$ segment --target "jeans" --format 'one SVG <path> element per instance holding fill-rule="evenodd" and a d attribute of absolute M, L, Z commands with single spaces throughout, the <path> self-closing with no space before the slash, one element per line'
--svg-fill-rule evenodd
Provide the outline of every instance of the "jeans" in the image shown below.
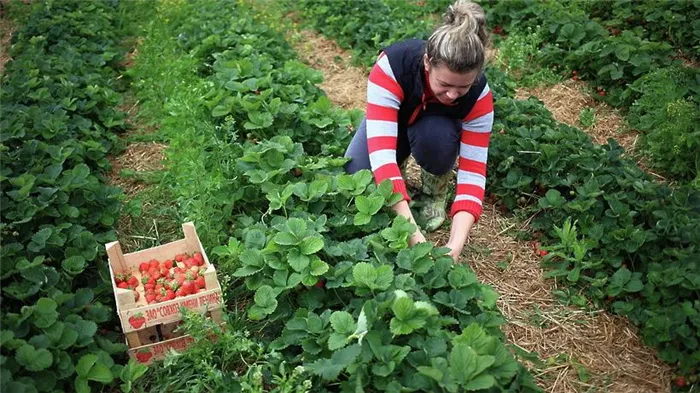
<path fill-rule="evenodd" d="M 410 126 L 406 127 L 399 126 L 396 154 L 397 164 L 400 165 L 412 154 L 419 166 L 431 174 L 440 176 L 445 174 L 453 168 L 459 151 L 462 126 L 461 119 L 453 119 L 441 116 L 424 116 Z M 364 118 L 355 133 L 345 153 L 345 157 L 353 159 L 345 165 L 346 172 L 351 174 L 364 169 L 371 169 L 367 144 L 366 121 Z"/>

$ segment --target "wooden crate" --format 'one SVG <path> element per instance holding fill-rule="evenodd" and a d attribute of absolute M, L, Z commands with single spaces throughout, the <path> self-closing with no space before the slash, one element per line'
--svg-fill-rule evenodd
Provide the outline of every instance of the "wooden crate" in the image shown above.
<path fill-rule="evenodd" d="M 137 348 L 149 343 L 139 331 L 161 325 L 179 321 L 181 317 L 180 309 L 183 307 L 200 313 L 211 312 L 220 320 L 220 315 L 222 304 L 222 294 L 214 266 L 210 263 L 198 237 L 193 223 L 189 222 L 182 225 L 185 238 L 163 245 L 127 254 L 122 253 L 119 242 L 112 242 L 105 245 L 108 257 L 113 288 L 115 296 L 118 316 L 129 347 Z M 203 257 L 205 270 L 204 274 L 206 289 L 196 294 L 178 298 L 172 300 L 148 305 L 143 295 L 136 302 L 132 290 L 119 288 L 115 284 L 115 274 L 119 272 L 126 272 L 134 274 L 140 280 L 141 276 L 138 268 L 140 263 L 154 259 L 161 261 L 173 258 L 176 254 L 189 253 L 201 252 Z"/>
<path fill-rule="evenodd" d="M 179 321 L 151 327 L 137 331 L 138 338 L 142 345 L 128 349 L 129 357 L 147 365 L 151 364 L 152 362 L 164 359 L 171 349 L 179 352 L 189 347 L 194 341 L 193 337 L 175 331 Z M 217 323 L 222 325 L 221 314 L 221 310 L 215 310 L 208 313 L 208 317 Z"/>

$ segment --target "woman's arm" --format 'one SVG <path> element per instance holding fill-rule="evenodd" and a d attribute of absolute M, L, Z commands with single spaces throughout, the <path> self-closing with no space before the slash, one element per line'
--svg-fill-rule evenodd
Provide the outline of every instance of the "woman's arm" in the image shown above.
<path fill-rule="evenodd" d="M 450 238 L 447 245 L 452 249 L 451 255 L 457 261 L 471 228 L 481 215 L 485 189 L 488 148 L 493 121 L 493 98 L 487 83 L 469 114 L 463 119 L 457 179 L 456 195 L 451 210 L 452 222 Z"/>
<path fill-rule="evenodd" d="M 412 214 L 410 210 L 408 202 L 406 200 L 402 200 L 391 207 L 397 214 L 406 218 L 416 226 L 416 230 L 410 238 L 409 241 L 409 246 L 412 246 L 418 243 L 425 242 L 426 240 L 420 229 L 416 223 Z"/>
<path fill-rule="evenodd" d="M 475 217 L 471 213 L 464 211 L 460 211 L 453 216 L 452 221 L 450 236 L 446 246 L 452 250 L 448 253 L 456 261 L 458 260 L 464 245 L 468 239 L 469 233 L 475 221 Z"/>

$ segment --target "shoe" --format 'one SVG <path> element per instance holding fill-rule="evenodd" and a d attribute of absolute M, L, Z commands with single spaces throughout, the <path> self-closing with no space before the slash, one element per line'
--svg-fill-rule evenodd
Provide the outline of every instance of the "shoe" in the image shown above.
<path fill-rule="evenodd" d="M 416 199 L 416 207 L 418 207 L 418 216 L 416 219 L 426 232 L 433 232 L 439 228 L 444 222 L 446 217 L 447 188 L 451 179 L 455 175 L 450 171 L 442 176 L 433 175 L 421 168 L 421 179 L 422 183 L 421 190 L 421 194 Z"/>

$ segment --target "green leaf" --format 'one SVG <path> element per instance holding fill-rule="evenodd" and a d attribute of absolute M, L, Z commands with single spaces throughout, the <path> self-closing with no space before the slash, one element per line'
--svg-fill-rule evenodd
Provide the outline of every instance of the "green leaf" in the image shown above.
<path fill-rule="evenodd" d="M 394 314 L 398 319 L 402 320 L 406 320 L 411 318 L 415 314 L 414 309 L 414 304 L 413 300 L 408 297 L 402 297 L 395 300 L 391 308 Z"/>
<path fill-rule="evenodd" d="M 51 236 L 53 232 L 50 227 L 46 227 L 36 232 L 32 237 L 32 240 L 27 247 L 28 250 L 34 252 L 40 252 L 45 246 L 47 241 Z"/>
<path fill-rule="evenodd" d="M 394 279 L 393 268 L 388 265 L 383 265 L 376 269 L 377 277 L 375 280 L 375 285 L 377 289 L 384 290 L 388 289 Z"/>
<path fill-rule="evenodd" d="M 261 271 L 263 269 L 258 267 L 250 266 L 245 266 L 236 270 L 233 274 L 233 276 L 238 277 L 248 277 L 253 275 Z"/>
<path fill-rule="evenodd" d="M 86 379 L 92 367 L 94 366 L 98 359 L 97 355 L 93 354 L 87 354 L 82 356 L 75 367 L 76 373 L 80 376 Z"/>
<path fill-rule="evenodd" d="M 334 352 L 330 359 L 320 359 L 308 365 L 308 369 L 313 373 L 320 376 L 327 381 L 331 381 L 336 379 L 342 370 L 351 365 L 360 353 L 361 349 L 360 345 L 354 344 L 338 351 Z"/>
<path fill-rule="evenodd" d="M 333 332 L 329 337 L 328 342 L 328 350 L 334 351 L 343 347 L 347 344 L 348 340 L 348 336 L 340 333 Z"/>
<path fill-rule="evenodd" d="M 330 321 L 332 328 L 337 332 L 342 334 L 349 335 L 353 333 L 356 328 L 354 320 L 351 314 L 345 311 L 336 311 L 331 314 Z"/>
<path fill-rule="evenodd" d="M 495 380 L 493 376 L 489 375 L 480 375 L 467 383 L 464 387 L 467 391 L 472 391 L 483 390 L 491 388 L 495 384 Z"/>
<path fill-rule="evenodd" d="M 54 324 L 58 316 L 57 305 L 55 301 L 51 299 L 47 298 L 40 298 L 37 303 L 34 307 L 34 316 L 35 314 L 34 325 L 41 329 L 47 328 Z"/>
<path fill-rule="evenodd" d="M 624 61 L 628 61 L 630 57 L 630 47 L 629 45 L 621 44 L 623 45 L 618 45 L 615 49 L 615 54 L 618 59 Z"/>
<path fill-rule="evenodd" d="M 476 359 L 478 355 L 476 353 L 472 348 L 464 344 L 455 344 L 451 352 L 449 358 L 449 366 L 452 377 L 459 383 L 467 383 L 476 375 L 477 361 Z"/>
<path fill-rule="evenodd" d="M 90 393 L 91 391 L 90 387 L 89 386 L 88 381 L 86 378 L 78 376 L 75 380 L 75 385 L 74 383 L 76 393 Z"/>
<path fill-rule="evenodd" d="M 443 378 L 443 374 L 440 370 L 433 367 L 421 366 L 420 366 L 416 368 L 420 373 L 429 377 L 433 379 L 438 382 L 441 382 Z"/>
<path fill-rule="evenodd" d="M 356 284 L 360 284 L 372 288 L 374 287 L 374 283 L 377 278 L 377 272 L 375 268 L 370 264 L 365 262 L 360 262 L 353 267 L 353 279 Z"/>
<path fill-rule="evenodd" d="M 87 375 L 87 379 L 105 384 L 109 384 L 113 381 L 114 377 L 110 369 L 105 365 L 101 363 L 96 363 L 90 370 Z"/>
<path fill-rule="evenodd" d="M 381 196 L 375 195 L 367 197 L 362 195 L 358 195 L 355 200 L 355 204 L 359 212 L 365 213 L 370 216 L 370 217 L 374 215 L 380 210 L 384 203 L 384 200 Z"/>
<path fill-rule="evenodd" d="M 317 257 L 313 257 L 311 261 L 310 268 L 310 274 L 313 276 L 320 276 L 326 273 L 329 269 L 329 265 L 321 260 Z"/>
<path fill-rule="evenodd" d="M 322 237 L 318 236 L 310 236 L 303 239 L 300 245 L 300 249 L 302 254 L 306 255 L 310 255 L 315 253 L 321 250 L 324 246 L 324 241 Z"/>
<path fill-rule="evenodd" d="M 360 226 L 368 224 L 371 220 L 371 216 L 367 214 L 362 212 L 359 212 L 354 215 L 353 222 L 354 226 Z"/>
<path fill-rule="evenodd" d="M 255 304 L 263 308 L 271 308 L 274 310 L 277 306 L 277 302 L 275 293 L 272 287 L 268 285 L 263 285 L 257 289 L 254 298 Z"/>
<path fill-rule="evenodd" d="M 84 257 L 80 255 L 76 255 L 65 259 L 62 263 L 62 267 L 68 274 L 73 275 L 77 275 L 83 272 L 86 267 L 87 267 L 87 263 Z"/>
<path fill-rule="evenodd" d="M 310 265 L 311 261 L 311 257 L 301 254 L 298 250 L 294 249 L 289 251 L 288 258 L 288 262 L 291 267 L 297 272 L 302 272 Z"/>
<path fill-rule="evenodd" d="M 29 371 L 39 371 L 50 367 L 53 362 L 53 355 L 47 350 L 42 348 L 37 350 L 32 345 L 26 344 L 17 349 L 15 356 L 15 361 Z"/>
<path fill-rule="evenodd" d="M 296 245 L 300 243 L 300 239 L 294 234 L 289 232 L 281 232 L 277 234 L 276 234 L 274 238 L 275 243 L 279 245 L 288 245 L 286 246 Z"/>

